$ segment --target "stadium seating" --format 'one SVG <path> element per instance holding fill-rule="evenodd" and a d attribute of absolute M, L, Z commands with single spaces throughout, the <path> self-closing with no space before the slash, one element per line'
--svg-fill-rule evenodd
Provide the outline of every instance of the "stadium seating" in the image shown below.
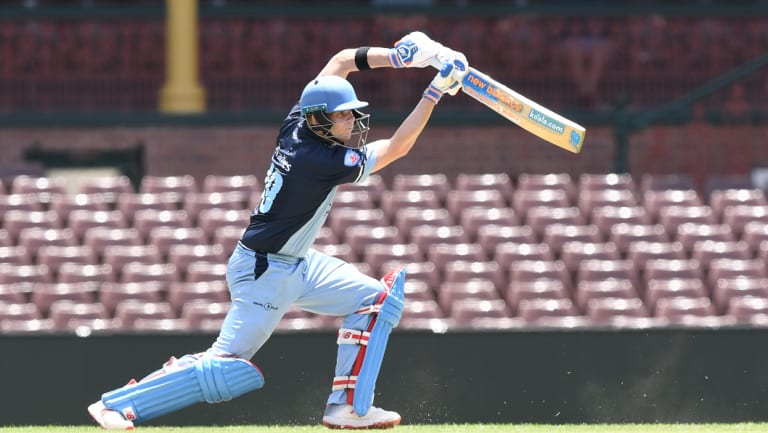
<path fill-rule="evenodd" d="M 560 174 L 518 176 L 515 182 L 508 174 L 464 174 L 453 179 L 438 175 L 402 175 L 388 188 L 382 177 L 374 175 L 362 185 L 346 185 L 338 190 L 335 204 L 313 247 L 321 252 L 341 258 L 375 279 L 399 265 L 407 268 L 406 292 L 409 303 L 402 325 L 411 329 L 555 327 L 613 326 L 642 328 L 672 324 L 690 326 L 768 325 L 768 222 L 765 218 L 766 195 L 755 189 L 714 189 L 707 201 L 682 177 L 645 178 L 637 184 L 627 175 L 585 174 L 577 178 Z M 74 192 L 62 192 L 51 181 L 0 194 L 8 210 L 0 213 L 0 331 L 39 332 L 118 329 L 166 332 L 200 329 L 216 330 L 226 313 L 230 295 L 225 280 L 227 260 L 245 228 L 251 212 L 245 198 L 261 184 L 249 176 L 209 176 L 202 184 L 181 175 L 148 180 L 137 194 L 127 179 L 93 180 Z M 278 330 L 336 326 L 339 321 L 295 311 L 287 315 Z"/>

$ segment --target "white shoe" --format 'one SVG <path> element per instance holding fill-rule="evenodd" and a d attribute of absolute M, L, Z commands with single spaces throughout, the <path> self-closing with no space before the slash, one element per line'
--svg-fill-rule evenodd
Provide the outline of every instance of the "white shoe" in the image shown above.
<path fill-rule="evenodd" d="M 134 426 L 132 422 L 124 418 L 119 412 L 106 408 L 100 400 L 88 406 L 88 412 L 92 417 L 103 429 L 110 430 L 133 430 Z"/>
<path fill-rule="evenodd" d="M 326 409 L 323 418 L 323 423 L 326 427 L 338 429 L 367 429 L 376 428 L 380 429 L 391 428 L 400 423 L 401 417 L 398 413 L 371 406 L 369 410 L 365 416 L 359 416 L 355 413 L 352 405 L 345 404 L 343 405 L 329 405 Z"/>

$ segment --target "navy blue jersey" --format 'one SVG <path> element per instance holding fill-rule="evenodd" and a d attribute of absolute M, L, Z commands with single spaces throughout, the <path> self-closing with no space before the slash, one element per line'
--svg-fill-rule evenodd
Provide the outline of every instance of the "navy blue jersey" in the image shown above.
<path fill-rule="evenodd" d="M 314 241 L 330 210 L 337 187 L 341 184 L 362 181 L 369 175 L 375 163 L 375 156 L 364 147 L 358 150 L 330 144 L 318 136 L 308 128 L 297 104 L 291 110 L 281 127 L 269 169 L 264 182 L 264 190 L 261 201 L 250 217 L 250 223 L 241 240 L 248 247 L 257 251 L 303 257 Z"/>

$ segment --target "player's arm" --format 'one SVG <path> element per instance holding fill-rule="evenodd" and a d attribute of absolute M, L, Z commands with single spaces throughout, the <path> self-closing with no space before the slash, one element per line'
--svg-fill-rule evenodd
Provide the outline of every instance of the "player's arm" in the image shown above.
<path fill-rule="evenodd" d="M 378 171 L 405 155 L 409 152 L 424 129 L 433 111 L 443 94 L 455 95 L 460 87 L 460 78 L 466 71 L 466 63 L 457 60 L 452 63 L 446 63 L 441 69 L 424 92 L 421 100 L 396 130 L 392 137 L 371 142 L 366 146 L 376 154 L 375 163 L 372 172 Z"/>
<path fill-rule="evenodd" d="M 364 70 L 378 68 L 423 68 L 435 64 L 452 61 L 459 53 L 431 39 L 422 32 L 413 32 L 406 35 L 397 42 L 393 48 L 373 47 L 348 48 L 340 51 L 332 57 L 318 75 L 336 75 L 346 78 L 349 73 Z M 434 59 L 440 59 L 437 63 Z"/>

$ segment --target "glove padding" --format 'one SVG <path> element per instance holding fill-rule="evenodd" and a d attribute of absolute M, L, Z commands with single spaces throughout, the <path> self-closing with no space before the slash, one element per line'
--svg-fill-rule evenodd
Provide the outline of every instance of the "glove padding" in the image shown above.
<path fill-rule="evenodd" d="M 432 40 L 422 32 L 416 31 L 403 36 L 400 40 L 396 42 L 390 53 L 390 62 L 393 68 L 399 68 L 412 67 L 422 68 L 436 64 L 435 60 L 440 52 L 446 49 L 442 44 Z"/>
<path fill-rule="evenodd" d="M 458 59 L 444 63 L 422 96 L 435 104 L 439 101 L 443 94 L 447 93 L 450 95 L 456 95 L 461 87 L 461 81 L 463 77 L 467 72 L 468 64 Z"/>

